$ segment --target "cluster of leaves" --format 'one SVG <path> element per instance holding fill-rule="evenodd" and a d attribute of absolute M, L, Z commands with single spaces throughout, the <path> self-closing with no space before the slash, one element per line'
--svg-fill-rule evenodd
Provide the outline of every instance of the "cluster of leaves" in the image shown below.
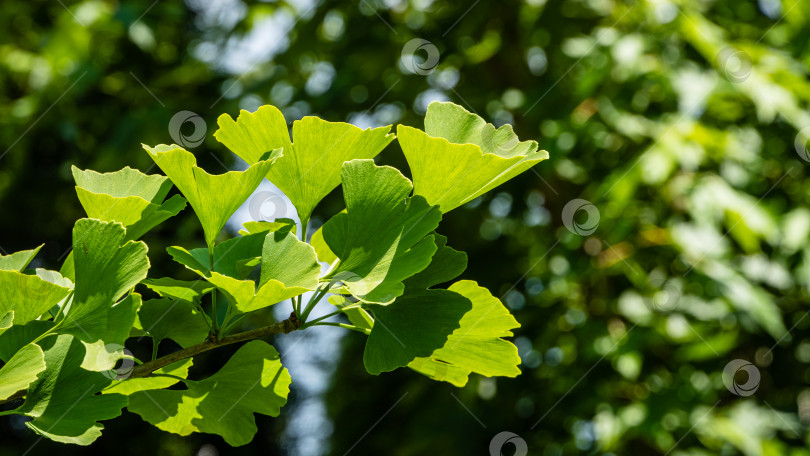
<path fill-rule="evenodd" d="M 26 268 L 40 248 L 0 257 L 0 375 L 0 401 L 21 404 L 0 413 L 27 415 L 27 427 L 52 440 L 87 445 L 102 434 L 100 421 L 117 417 L 124 407 L 160 429 L 182 435 L 197 432 L 218 434 L 233 446 L 248 443 L 256 432 L 254 412 L 276 417 L 287 400 L 291 379 L 275 348 L 257 337 L 330 324 L 368 334 L 363 361 L 369 373 L 378 374 L 406 366 L 431 378 L 463 387 L 472 372 L 487 376 L 518 376 L 518 348 L 504 339 L 519 325 L 497 298 L 472 281 L 457 281 L 445 289 L 436 286 L 452 281 L 466 268 L 466 255 L 446 245 L 446 238 L 435 232 L 443 214 L 505 182 L 548 156 L 534 141 L 520 142 L 509 125 L 497 128 L 453 103 L 434 103 L 427 111 L 424 131 L 400 125 L 396 134 L 411 168 L 413 183 L 395 168 L 376 165 L 373 160 L 394 138 L 387 127 L 366 130 L 309 116 L 292 124 L 292 140 L 284 117 L 276 107 L 264 106 L 252 113 L 243 110 L 236 121 L 223 114 L 215 137 L 250 165 L 246 170 L 212 175 L 199 168 L 193 154 L 177 146 L 143 147 L 166 176 L 147 175 L 129 168 L 105 174 L 73 168 L 78 197 L 88 216 L 74 224 L 72 251 L 59 271 Z M 201 277 L 196 281 L 147 277 L 150 264 L 141 235 L 183 210 L 188 201 L 204 229 L 205 248 L 168 247 L 170 257 Z M 266 177 L 287 194 L 300 216 L 300 230 L 292 219 L 247 222 L 240 236 L 217 243 L 225 223 Z M 215 375 L 202 379 L 188 379 L 193 356 L 215 347 L 248 340 Z M 307 238 L 306 229 L 313 210 L 337 185 L 342 185 L 346 207 Z M 289 319 L 268 327 L 236 332 L 245 317 L 287 300 L 293 304 Z M 152 339 L 152 360 L 138 360 L 124 347 L 130 338 Z M 326 297 L 335 312 L 309 321 L 310 313 Z M 171 339 L 184 349 L 157 358 L 159 343 Z M 173 185 L 182 193 L 166 199 Z M 144 301 L 139 291 L 158 296 Z"/>

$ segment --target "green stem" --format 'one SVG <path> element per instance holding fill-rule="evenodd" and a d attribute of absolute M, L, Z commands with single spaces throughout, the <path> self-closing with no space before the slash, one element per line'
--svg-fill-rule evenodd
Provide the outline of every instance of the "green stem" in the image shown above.
<path fill-rule="evenodd" d="M 256 339 L 273 334 L 286 334 L 299 329 L 302 323 L 292 314 L 289 319 L 264 327 L 231 335 L 218 339 L 211 337 L 200 343 L 140 365 L 134 368 L 130 374 L 130 378 L 142 378 L 147 377 L 156 370 L 180 360 L 189 358 L 209 350 L 222 346 Z"/>
<path fill-rule="evenodd" d="M 53 319 L 54 322 L 58 322 L 57 321 L 62 314 L 63 311 L 65 307 L 69 305 L 74 293 L 73 289 L 65 299 L 63 304 L 58 310 L 56 314 Z"/>
<path fill-rule="evenodd" d="M 149 375 L 152 377 L 166 377 L 178 380 L 179 381 L 196 383 L 198 381 L 185 378 L 177 376 L 171 374 L 159 373 L 153 373 Z"/>
<path fill-rule="evenodd" d="M 338 310 L 333 312 L 315 319 L 302 325 L 301 329 L 311 326 L 315 325 L 319 322 L 327 319 L 331 317 L 342 313 L 343 311 L 342 310 Z"/>
<path fill-rule="evenodd" d="M 223 325 L 222 331 L 223 335 L 227 335 L 233 327 L 237 325 L 241 320 L 250 315 L 252 314 L 250 313 L 245 313 L 240 315 L 231 321 L 228 321 L 226 325 Z"/>
<path fill-rule="evenodd" d="M 328 322 L 321 322 L 312 326 L 335 326 L 344 328 L 363 333 L 370 336 L 371 330 L 369 329 L 363 328 L 347 324 L 342 323 Z"/>
<path fill-rule="evenodd" d="M 310 299 L 300 318 L 302 322 L 306 322 L 307 317 L 308 317 L 317 304 L 326 294 L 328 292 L 329 286 L 327 286 L 322 288 L 318 288 Z"/>
<path fill-rule="evenodd" d="M 307 230 L 308 220 L 308 216 L 307 218 L 303 218 L 300 220 L 301 226 L 301 238 L 302 242 L 307 242 L 306 236 Z"/>
<path fill-rule="evenodd" d="M 211 292 L 212 300 L 212 322 L 213 326 L 212 330 L 218 338 L 220 333 L 219 327 L 216 297 L 217 293 L 216 287 Z M 214 269 L 214 244 L 208 246 L 209 260 L 209 268 L 212 272 Z"/>
<path fill-rule="evenodd" d="M 159 342 L 160 341 L 153 338 L 152 339 L 152 344 L 153 342 L 152 351 L 152 356 L 151 360 L 153 361 L 158 358 L 157 357 Z"/>

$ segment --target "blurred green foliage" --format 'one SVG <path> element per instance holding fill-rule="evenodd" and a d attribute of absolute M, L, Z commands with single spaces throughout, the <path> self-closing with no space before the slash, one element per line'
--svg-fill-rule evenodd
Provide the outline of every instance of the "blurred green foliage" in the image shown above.
<path fill-rule="evenodd" d="M 810 272 L 809 145 L 810 3 L 799 0 L 547 0 L 507 1 L 385 0 L 253 3 L 187 0 L 186 4 L 148 1 L 96 2 L 5 2 L 0 20 L 0 198 L 4 211 L 0 247 L 10 252 L 47 242 L 38 260 L 53 268 L 68 245 L 70 230 L 81 209 L 71 189 L 70 164 L 109 172 L 131 163 L 146 171 L 150 163 L 138 143 L 171 142 L 166 126 L 174 113 L 185 109 L 202 115 L 212 132 L 216 115 L 273 103 L 291 120 L 309 114 L 371 126 L 393 123 L 418 124 L 428 101 L 447 98 L 499 124 L 512 123 L 521 139 L 536 138 L 552 159 L 448 216 L 439 229 L 471 256 L 466 274 L 502 298 L 522 324 L 515 337 L 524 363 L 518 379 L 474 378 L 461 390 L 402 371 L 371 378 L 362 368 L 362 335 L 349 334 L 343 339 L 344 353 L 326 398 L 334 428 L 311 430 L 330 437 L 331 454 L 487 454 L 492 437 L 503 430 L 519 434 L 532 454 L 808 455 L 810 352 L 808 292 Z M 206 441 L 222 448 L 222 441 L 206 436 L 174 439 L 130 416 L 110 425 L 97 448 L 125 453 L 192 454 Z M 737 395 L 723 383 L 722 370 L 735 359 L 748 360 L 761 377 L 752 395 Z M 278 434 L 284 421 L 261 421 L 256 442 L 232 454 L 262 454 L 284 450 Z M 186 212 L 152 236 L 157 244 L 179 244 L 199 229 Z M 36 441 L 2 420 L 2 454 L 19 454 Z M 232 158 L 209 137 L 197 153 L 202 165 L 212 170 Z M 402 47 L 416 37 L 428 41 L 417 54 L 417 72 Z M 339 209 L 339 193 L 315 212 L 322 221 Z M 380 158 L 407 170 L 401 152 L 390 147 Z M 160 247 L 149 253 L 157 273 L 168 266 Z M 31 453 L 50 451 L 52 443 L 42 442 Z M 748 380 L 743 372 L 734 378 L 739 386 Z M 576 212 L 568 204 L 589 203 Z"/>

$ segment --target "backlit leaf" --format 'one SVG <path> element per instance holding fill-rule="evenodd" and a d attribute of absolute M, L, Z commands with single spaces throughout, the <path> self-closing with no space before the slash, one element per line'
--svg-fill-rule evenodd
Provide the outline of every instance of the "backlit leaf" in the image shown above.
<path fill-rule="evenodd" d="M 401 281 L 426 268 L 437 248 L 432 236 L 426 236 L 438 226 L 441 215 L 437 207 L 432 207 L 420 196 L 408 197 L 412 188 L 409 180 L 394 168 L 377 166 L 370 160 L 355 160 L 344 164 L 343 173 L 344 196 L 347 208 L 345 215 L 339 214 L 323 227 L 323 240 L 341 261 L 328 278 L 341 281 L 353 295 L 367 302 L 390 303 L 405 290 Z"/>
<path fill-rule="evenodd" d="M 279 153 L 269 154 L 256 162 L 245 171 L 231 171 L 218 175 L 211 175 L 198 167 L 194 155 L 176 145 L 159 145 L 153 148 L 143 145 L 144 148 L 155 162 L 172 181 L 193 207 L 202 225 L 207 245 L 213 246 L 217 236 L 231 216 L 258 186 L 273 164 Z"/>
<path fill-rule="evenodd" d="M 520 142 L 508 124 L 497 129 L 479 117 L 452 103 L 433 102 L 429 105 L 425 120 L 426 132 L 402 125 L 397 128 L 398 139 L 412 172 L 415 195 L 423 195 L 431 205 L 439 205 L 442 212 L 447 212 L 485 193 L 530 168 L 538 162 L 548 158 L 547 151 L 537 151 L 537 143 L 533 141 Z"/>
<path fill-rule="evenodd" d="M 240 446 L 250 442 L 257 431 L 254 413 L 278 417 L 281 407 L 286 404 L 291 379 L 286 369 L 282 366 L 278 352 L 270 345 L 261 341 L 252 341 L 242 346 L 218 372 L 205 380 L 186 383 L 187 390 L 161 390 L 137 392 L 131 395 L 128 409 L 162 430 L 185 436 L 195 432 L 218 434 L 231 446 Z"/>
<path fill-rule="evenodd" d="M 243 109 L 235 122 L 227 113 L 218 118 L 219 129 L 214 134 L 215 138 L 248 163 L 256 163 L 265 152 L 283 147 L 283 155 L 269 171 L 267 176 L 291 201 L 296 208 L 300 219 L 305 223 L 318 203 L 341 182 L 341 165 L 348 160 L 373 158 L 394 139 L 394 134 L 389 134 L 390 126 L 363 130 L 351 124 L 340 122 L 328 122 L 316 117 L 306 117 L 293 123 L 292 132 L 294 142 L 291 142 L 287 123 L 279 109 L 269 105 L 260 107 L 254 114 Z"/>
<path fill-rule="evenodd" d="M 38 343 L 43 347 L 46 369 L 28 391 L 25 401 L 15 412 L 34 418 L 25 424 L 37 433 L 58 442 L 88 445 L 100 436 L 103 427 L 98 421 L 114 418 L 120 415 L 122 409 L 127 403 L 127 398 L 121 394 L 94 395 L 110 384 L 112 380 L 101 373 L 84 370 L 80 366 L 85 355 L 83 345 L 70 335 L 61 335 L 57 337 L 49 337 Z"/>

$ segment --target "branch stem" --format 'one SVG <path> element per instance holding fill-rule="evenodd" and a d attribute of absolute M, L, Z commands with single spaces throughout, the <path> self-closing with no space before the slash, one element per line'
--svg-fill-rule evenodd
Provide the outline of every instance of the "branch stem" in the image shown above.
<path fill-rule="evenodd" d="M 138 366 L 133 369 L 130 378 L 143 378 L 148 376 L 156 370 L 178 361 L 189 358 L 203 352 L 222 346 L 256 339 L 273 334 L 286 334 L 296 330 L 302 325 L 293 312 L 288 319 L 268 326 L 227 336 L 221 339 L 210 337 L 201 343 L 170 354 Z"/>

